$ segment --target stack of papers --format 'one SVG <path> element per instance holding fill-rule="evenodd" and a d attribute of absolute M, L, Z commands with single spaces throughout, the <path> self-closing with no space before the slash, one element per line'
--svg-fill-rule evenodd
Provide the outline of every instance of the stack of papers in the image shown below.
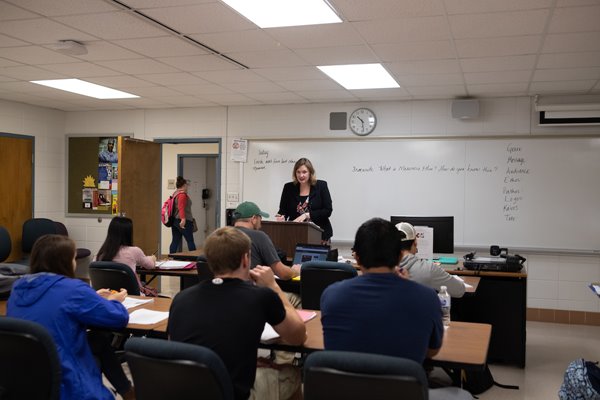
<path fill-rule="evenodd" d="M 132 312 L 129 316 L 129 324 L 144 324 L 148 325 L 155 324 L 162 321 L 167 319 L 169 315 L 169 312 L 162 312 L 144 309 L 140 309 Z"/>
<path fill-rule="evenodd" d="M 317 313 L 313 311 L 312 311 L 297 309 L 296 311 L 303 321 L 304 322 L 306 322 L 316 317 Z"/>
<path fill-rule="evenodd" d="M 266 323 L 263 331 L 261 335 L 261 342 L 266 342 L 279 338 L 279 335 L 273 328 L 270 324 Z"/>
<path fill-rule="evenodd" d="M 153 299 L 138 299 L 130 297 L 126 297 L 124 301 L 122 302 L 123 306 L 127 309 L 133 308 L 146 303 L 153 302 Z"/>
<path fill-rule="evenodd" d="M 600 283 L 596 283 L 591 283 L 589 286 L 594 293 L 598 296 L 600 297 Z"/>
<path fill-rule="evenodd" d="M 166 260 L 164 261 L 156 261 L 155 266 L 156 268 L 165 270 L 176 269 L 191 269 L 195 267 L 196 263 L 194 262 L 184 261 Z"/>

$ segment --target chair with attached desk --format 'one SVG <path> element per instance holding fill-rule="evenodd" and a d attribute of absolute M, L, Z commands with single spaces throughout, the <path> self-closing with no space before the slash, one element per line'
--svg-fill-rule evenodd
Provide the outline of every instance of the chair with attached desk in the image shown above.
<path fill-rule="evenodd" d="M 129 266 L 121 263 L 110 261 L 93 261 L 89 267 L 89 271 L 92 287 L 96 290 L 104 288 L 115 290 L 119 290 L 123 288 L 127 290 L 128 294 L 133 295 L 140 295 L 140 291 L 139 284 L 135 275 Z"/>
<path fill-rule="evenodd" d="M 138 400 L 159 400 L 171 398 L 181 400 L 203 399 L 208 400 L 233 400 L 233 389 L 229 375 L 222 361 L 214 351 L 202 346 L 159 339 L 143 338 L 131 338 L 125 343 L 126 357 L 131 371 Z"/>
<path fill-rule="evenodd" d="M 357 274 L 356 270 L 349 264 L 329 261 L 312 261 L 302 264 L 301 271 L 301 289 L 302 307 L 306 309 L 320 310 L 320 301 L 321 295 L 325 288 L 334 282 L 355 277 Z"/>
<path fill-rule="evenodd" d="M 322 351 L 309 354 L 304 365 L 304 400 L 340 400 L 377 399 L 384 400 L 388 399 L 425 400 L 429 399 L 427 378 L 423 366 L 412 360 L 384 355 L 339 351 Z"/>
<path fill-rule="evenodd" d="M 207 280 L 211 280 L 214 278 L 214 274 L 210 269 L 208 265 L 207 259 L 203 256 L 199 256 L 198 259 L 196 266 L 197 271 L 198 275 L 198 282 L 201 282 Z"/>
<path fill-rule="evenodd" d="M 9 400 L 26 399 L 31 400 L 54 399 L 58 400 L 60 396 L 61 366 L 55 344 L 51 336 L 43 326 L 34 322 L 8 317 L 0 317 L 0 324 L 0 383 L 0 398 Z"/>
<path fill-rule="evenodd" d="M 31 218 L 24 222 L 22 229 L 22 251 L 25 258 L 16 262 L 25 265 L 29 265 L 29 259 L 34 243 L 42 236 L 48 234 L 57 234 L 55 222 L 46 218 Z"/>

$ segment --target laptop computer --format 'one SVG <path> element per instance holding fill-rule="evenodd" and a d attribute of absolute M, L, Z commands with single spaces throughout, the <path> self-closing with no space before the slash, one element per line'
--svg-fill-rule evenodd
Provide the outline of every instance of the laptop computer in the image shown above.
<path fill-rule="evenodd" d="M 310 244 L 297 244 L 295 250 L 293 264 L 300 264 L 311 261 L 327 261 L 330 250 L 330 246 L 326 245 Z"/>

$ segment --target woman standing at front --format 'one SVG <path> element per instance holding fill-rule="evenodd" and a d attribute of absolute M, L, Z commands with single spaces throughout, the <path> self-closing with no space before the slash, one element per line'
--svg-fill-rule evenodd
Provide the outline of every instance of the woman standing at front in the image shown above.
<path fill-rule="evenodd" d="M 193 218 L 191 210 L 192 202 L 187 193 L 189 182 L 181 176 L 178 176 L 176 182 L 176 191 L 173 195 L 174 199 L 174 209 L 173 214 L 175 217 L 173 224 L 171 227 L 172 233 L 172 241 L 170 245 L 170 253 L 178 252 L 182 241 L 183 236 L 186 240 L 189 252 L 190 251 L 196 250 L 193 234 Z"/>
<path fill-rule="evenodd" d="M 323 229 L 322 238 L 322 244 L 330 244 L 330 239 L 333 235 L 333 231 L 329 218 L 332 213 L 332 200 L 326 181 L 316 179 L 315 169 L 310 161 L 306 158 L 301 158 L 295 163 L 292 176 L 293 181 L 285 184 L 281 196 L 280 204 L 277 219 L 281 221 L 288 220 L 296 222 L 307 222 L 311 221 Z"/>

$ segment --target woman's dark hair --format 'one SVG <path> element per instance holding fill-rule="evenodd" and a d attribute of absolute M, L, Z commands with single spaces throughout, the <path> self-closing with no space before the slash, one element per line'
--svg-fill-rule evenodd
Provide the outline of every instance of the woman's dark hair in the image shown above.
<path fill-rule="evenodd" d="M 114 217 L 111 221 L 109 225 L 106 239 L 98 251 L 97 258 L 98 261 L 112 261 L 117 254 L 121 246 L 132 246 L 133 244 L 132 237 L 133 239 L 133 224 L 131 218 L 121 217 Z"/>
<path fill-rule="evenodd" d="M 176 188 L 178 189 L 184 186 L 184 185 L 189 182 L 181 176 L 177 176 L 176 181 Z"/>
<path fill-rule="evenodd" d="M 34 244 L 32 250 L 30 261 L 30 265 L 31 273 L 48 272 L 74 278 L 74 269 L 73 262 L 76 252 L 76 248 L 75 244 L 72 240 L 65 236 L 54 234 L 50 234 L 40 237 Z"/>
<path fill-rule="evenodd" d="M 379 267 L 383 266 L 392 268 L 398 265 L 400 260 L 401 234 L 391 222 L 380 218 L 374 218 L 367 221 L 360 226 L 356 234 L 353 248 L 360 261 L 360 265 L 367 269 L 374 267 Z"/>

